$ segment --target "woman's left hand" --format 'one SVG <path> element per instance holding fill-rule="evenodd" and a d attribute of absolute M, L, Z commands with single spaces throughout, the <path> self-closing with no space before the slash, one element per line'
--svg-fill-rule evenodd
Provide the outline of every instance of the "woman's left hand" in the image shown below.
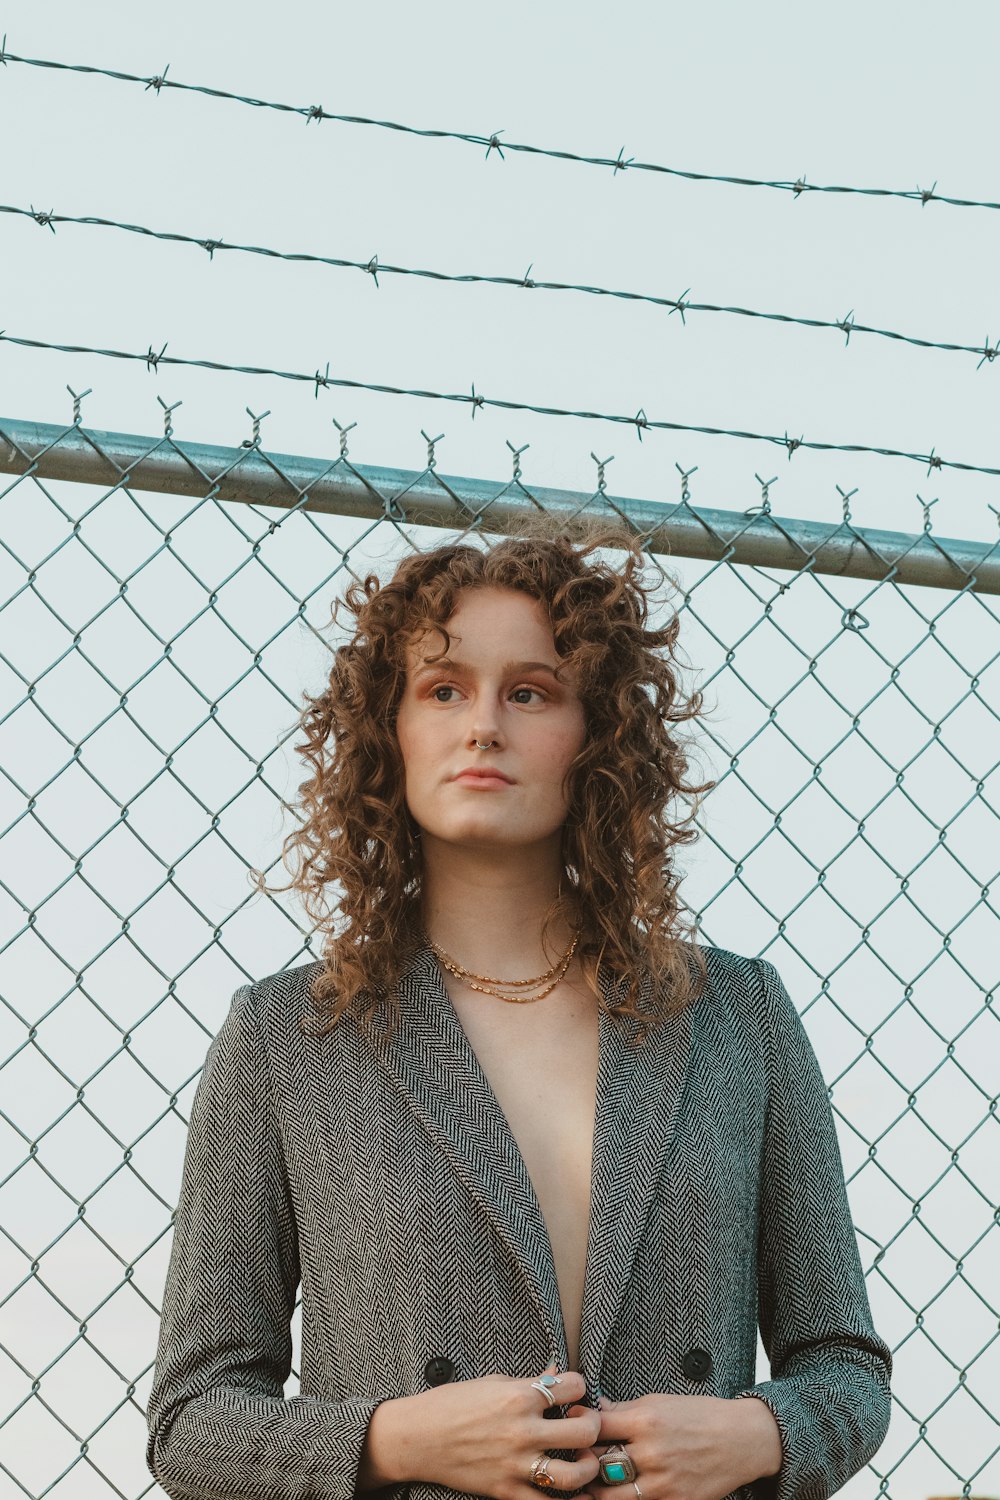
<path fill-rule="evenodd" d="M 623 1445 L 635 1466 L 642 1500 L 720 1500 L 766 1473 L 777 1473 L 781 1464 L 781 1443 L 774 1417 L 762 1401 L 653 1393 L 632 1401 L 615 1403 L 601 1397 L 602 1426 L 594 1451 L 600 1455 L 608 1445 Z M 599 1477 L 586 1488 L 595 1500 L 636 1500 L 632 1483 L 604 1486 Z"/>

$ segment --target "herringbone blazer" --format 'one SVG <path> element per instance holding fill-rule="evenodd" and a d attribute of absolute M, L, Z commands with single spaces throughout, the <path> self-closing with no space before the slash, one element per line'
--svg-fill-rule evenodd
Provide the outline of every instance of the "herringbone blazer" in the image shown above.
<path fill-rule="evenodd" d="M 368 1421 L 380 1401 L 495 1372 L 534 1378 L 550 1360 L 565 1368 L 567 1353 L 558 1285 L 545 1221 L 511 1129 L 453 1008 L 433 951 L 425 944 L 405 972 L 395 1033 L 344 1016 L 326 1037 L 304 1035 L 299 1026 L 316 964 L 287 970 L 238 989 L 208 1053 L 193 1101 L 148 1413 L 148 1468 L 173 1500 L 351 1500 Z M 889 1427 L 891 1352 L 873 1328 L 827 1089 L 803 1024 L 773 964 L 708 947 L 709 984 L 697 1000 L 636 1043 L 637 1022 L 610 1014 L 614 983 L 603 972 L 592 1189 L 580 1353 L 589 1399 L 629 1400 L 651 1392 L 763 1398 L 777 1421 L 784 1453 L 780 1473 L 741 1488 L 738 1500 L 825 1500 L 877 1451 Z M 283 1397 L 292 1357 L 290 1318 L 301 1286 L 301 1395 Z M 417 1483 L 386 1487 L 385 1500 L 456 1500 L 444 1486 Z M 755 1384 L 758 1323 L 772 1378 Z"/>

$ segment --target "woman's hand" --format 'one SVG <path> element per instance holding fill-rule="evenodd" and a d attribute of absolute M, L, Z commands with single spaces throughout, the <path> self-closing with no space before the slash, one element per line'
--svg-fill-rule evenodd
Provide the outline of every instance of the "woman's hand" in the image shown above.
<path fill-rule="evenodd" d="M 776 1422 L 766 1405 L 758 1400 L 729 1400 L 711 1397 L 651 1394 L 629 1402 L 601 1401 L 601 1429 L 597 1444 L 599 1451 L 611 1445 L 624 1445 L 635 1466 L 642 1500 L 719 1500 L 763 1475 L 778 1473 L 783 1452 Z M 604 1486 L 599 1477 L 587 1487 L 594 1500 L 635 1500 L 631 1484 Z"/>
<path fill-rule="evenodd" d="M 360 1486 L 369 1489 L 391 1483 L 418 1482 L 442 1485 L 460 1492 L 489 1496 L 499 1500 L 531 1500 L 541 1492 L 530 1480 L 531 1463 L 551 1449 L 579 1450 L 575 1462 L 551 1457 L 547 1467 L 558 1490 L 578 1490 L 598 1475 L 598 1459 L 592 1448 L 601 1427 L 601 1412 L 575 1405 L 572 1414 L 554 1422 L 543 1415 L 547 1408 L 543 1393 L 532 1387 L 530 1379 L 494 1374 L 473 1380 L 452 1382 L 416 1395 L 384 1401 L 372 1415 L 358 1476 Z M 545 1373 L 557 1373 L 560 1383 L 549 1389 L 560 1406 L 578 1402 L 587 1388 L 582 1374 L 559 1371 L 552 1365 Z"/>

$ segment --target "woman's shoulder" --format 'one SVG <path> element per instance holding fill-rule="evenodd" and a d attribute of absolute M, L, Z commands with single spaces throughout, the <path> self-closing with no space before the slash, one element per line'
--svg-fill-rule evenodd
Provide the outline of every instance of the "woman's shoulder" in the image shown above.
<path fill-rule="evenodd" d="M 756 1034 L 769 1029 L 778 1015 L 791 1007 L 792 1003 L 778 971 L 769 960 L 714 945 L 699 943 L 706 961 L 706 981 L 703 998 L 716 1008 L 725 1012 L 735 1021 L 748 1027 Z"/>
<path fill-rule="evenodd" d="M 766 976 L 763 959 L 715 945 L 699 942 L 697 946 L 704 956 L 706 969 L 706 989 L 712 991 L 718 999 L 723 1001 L 750 1000 L 760 996 Z"/>
<path fill-rule="evenodd" d="M 283 1031 L 310 1007 L 312 983 L 323 966 L 320 959 L 278 970 L 246 982 L 235 991 L 233 1001 L 253 1012 L 258 1026 L 265 1035 Z"/>
<path fill-rule="evenodd" d="M 752 957 L 725 949 L 705 947 L 710 989 L 717 1008 L 725 1013 L 731 1024 L 739 1026 L 754 1045 L 773 1055 L 793 1054 L 802 1060 L 815 1056 L 800 1013 L 776 965 L 762 956 Z"/>
<path fill-rule="evenodd" d="M 705 955 L 709 971 L 714 979 L 759 986 L 760 980 L 760 960 L 749 955 L 715 945 L 700 942 L 698 946 Z"/>
<path fill-rule="evenodd" d="M 296 999 L 308 995 L 313 980 L 323 965 L 320 959 L 281 969 L 248 982 L 250 988 L 257 992 L 261 1003 L 279 1004 L 285 1000 Z"/>

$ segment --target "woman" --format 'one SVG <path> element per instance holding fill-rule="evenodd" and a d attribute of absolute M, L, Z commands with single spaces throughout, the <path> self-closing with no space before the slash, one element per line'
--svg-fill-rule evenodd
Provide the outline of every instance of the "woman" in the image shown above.
<path fill-rule="evenodd" d="M 718 1500 L 727 1495 L 823 1500 L 873 1457 L 888 1429 L 891 1354 L 872 1325 L 827 1091 L 802 1024 L 774 967 L 685 936 L 672 853 L 695 816 L 670 821 L 669 804 L 713 786 L 684 782 L 688 762 L 674 727 L 698 713 L 701 695 L 683 697 L 676 667 L 677 617 L 652 630 L 640 548 L 620 531 L 546 536 L 538 530 L 488 546 L 450 545 L 404 560 L 386 585 L 371 577 L 347 590 L 354 635 L 337 650 L 326 691 L 306 701 L 302 827 L 285 842 L 302 856 L 296 884 L 325 939 L 324 959 L 237 989 L 195 1092 L 149 1409 L 148 1467 L 174 1500 L 339 1500 L 378 1489 L 396 1500 L 448 1500 L 457 1493 L 521 1500 L 542 1488 L 614 1500 Z M 301 1395 L 282 1397 L 291 1362 L 290 1317 L 302 1282 Z M 758 1319 L 772 1379 L 754 1383 Z M 599 559 L 610 546 L 625 553 L 621 568 Z"/>

